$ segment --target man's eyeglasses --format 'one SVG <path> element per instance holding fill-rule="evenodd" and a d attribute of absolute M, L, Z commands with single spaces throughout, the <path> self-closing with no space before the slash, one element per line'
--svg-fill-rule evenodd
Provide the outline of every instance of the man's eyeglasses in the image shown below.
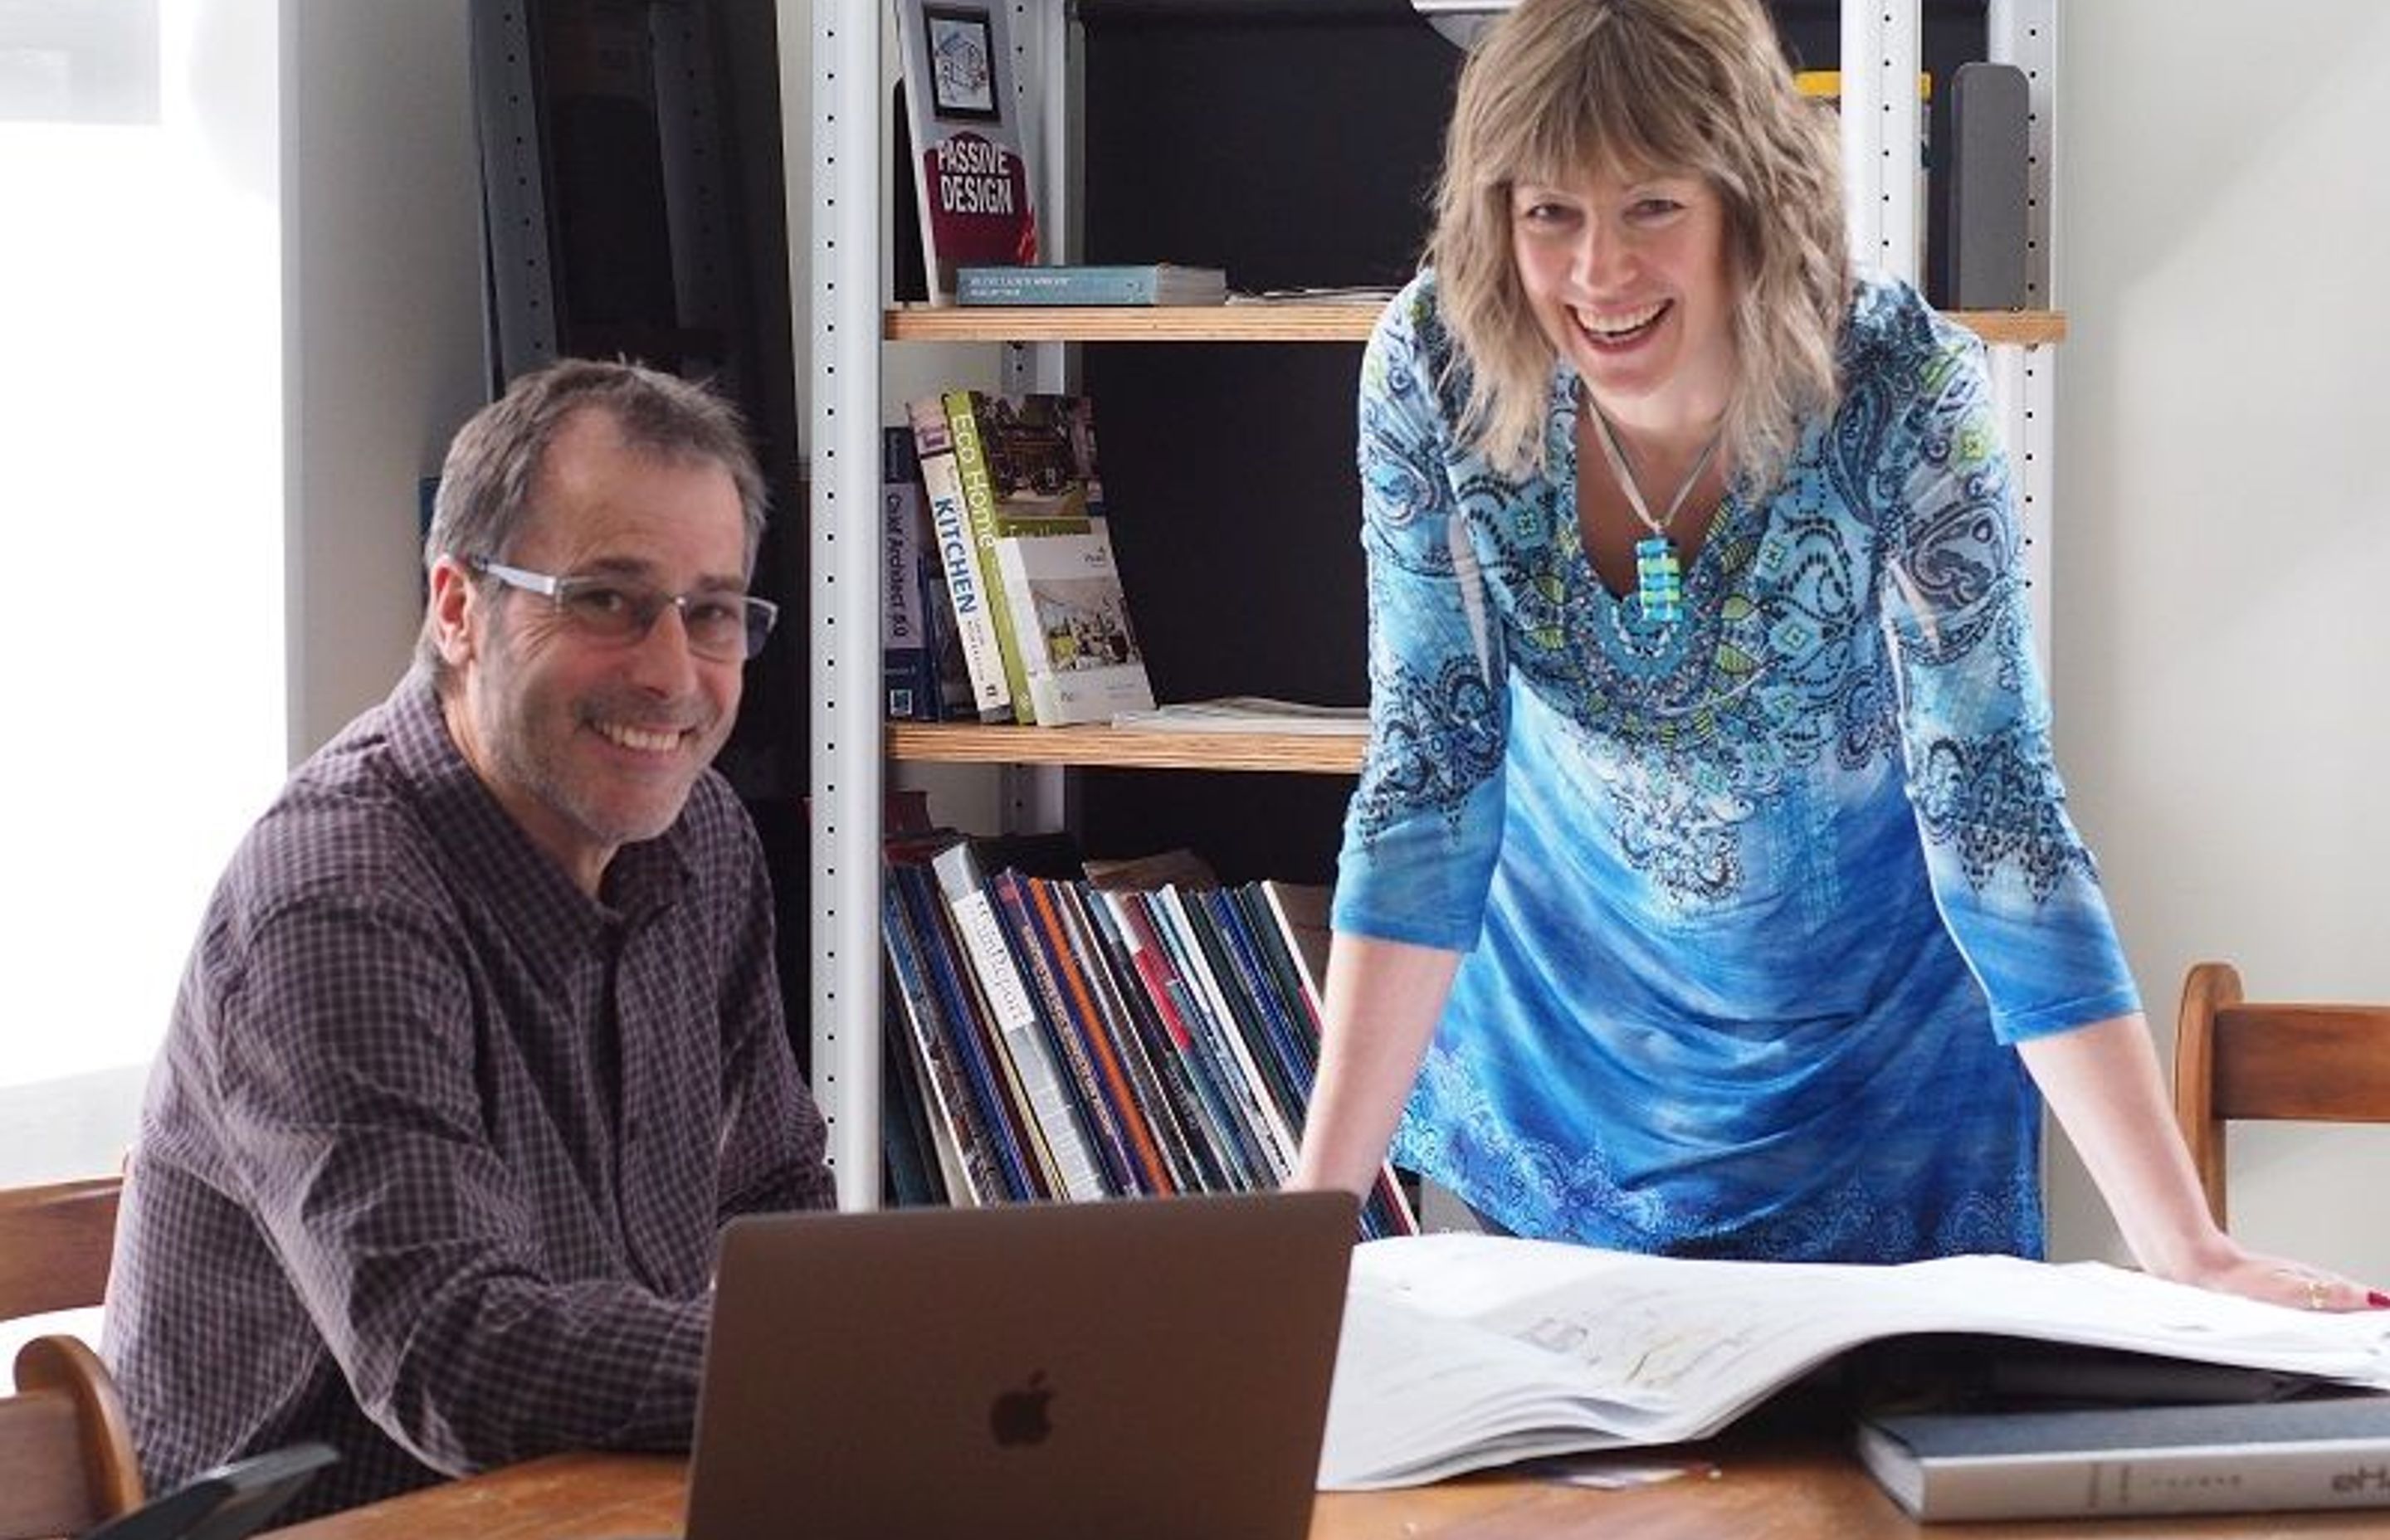
<path fill-rule="evenodd" d="M 666 607 L 678 609 L 690 651 L 718 661 L 740 661 L 755 657 L 762 649 L 777 618 L 778 606 L 768 600 L 730 590 L 701 590 L 675 595 L 626 578 L 609 575 L 554 575 L 516 568 L 478 557 L 467 561 L 470 569 L 512 587 L 546 597 L 580 633 L 595 640 L 628 645 L 644 639 Z"/>

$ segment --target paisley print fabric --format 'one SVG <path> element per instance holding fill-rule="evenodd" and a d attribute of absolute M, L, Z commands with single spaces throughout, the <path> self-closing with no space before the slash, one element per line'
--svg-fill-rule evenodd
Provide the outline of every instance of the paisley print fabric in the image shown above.
<path fill-rule="evenodd" d="M 1604 586 L 1583 549 L 1575 504 L 1577 380 L 1564 364 L 1552 379 L 1546 473 L 1507 478 L 1455 441 L 1462 395 L 1428 273 L 1390 306 L 1365 356 L 1359 429 L 1370 610 L 1372 740 L 1347 817 L 1334 921 L 1340 930 L 1468 953 L 1396 1143 L 1396 1155 L 1518 1233 L 1683 1254 L 1888 1261 L 1975 1250 L 2039 1254 L 2038 1103 L 2010 1044 L 2138 1008 L 2088 851 L 2066 816 L 2029 629 L 2014 494 L 1978 341 L 1895 282 L 1862 283 L 1843 340 L 1844 402 L 1811 430 L 1779 486 L 1731 493 L 1685 571 L 1682 618 L 1660 622 Z"/>

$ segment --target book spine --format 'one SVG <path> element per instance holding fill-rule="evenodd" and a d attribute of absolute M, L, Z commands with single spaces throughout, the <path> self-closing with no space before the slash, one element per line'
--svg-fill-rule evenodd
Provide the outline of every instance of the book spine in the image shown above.
<path fill-rule="evenodd" d="M 2326 1443 L 2270 1447 L 2262 1444 L 2218 1445 L 2172 1452 L 2070 1458 L 2052 1455 L 1927 1464 L 1919 1517 L 1934 1521 L 2390 1508 L 2390 1457 L 2370 1440 L 2361 1447 Z"/>
<path fill-rule="evenodd" d="M 1192 993 L 1179 972 L 1146 905 L 1147 895 L 1134 892 L 1105 892 L 1096 895 L 1110 905 L 1127 943 L 1132 960 L 1190 1088 L 1205 1145 L 1231 1190 L 1253 1190 L 1273 1185 L 1226 1087 L 1222 1084 L 1207 1047 L 1197 1037 L 1202 1030 Z"/>
<path fill-rule="evenodd" d="M 1162 935 L 1176 953 L 1179 974 L 1192 982 L 1201 1030 L 1219 1069 L 1220 1079 L 1232 1095 L 1231 1108 L 1250 1131 L 1274 1186 L 1291 1176 L 1296 1146 L 1290 1127 L 1279 1111 L 1237 1023 L 1227 986 L 1214 969 L 1200 934 L 1201 921 L 1190 914 L 1187 898 L 1172 885 L 1152 895 Z"/>
<path fill-rule="evenodd" d="M 1019 1062 L 1005 1033 L 999 1011 L 979 969 L 973 964 L 960 918 L 941 893 L 942 916 L 952 937 L 957 972 L 983 1035 L 987 1059 L 999 1084 L 998 1094 L 1010 1122 L 1011 1136 L 1020 1154 L 1026 1183 L 1025 1196 L 1035 1200 L 1067 1197 L 1065 1186 Z"/>
<path fill-rule="evenodd" d="M 1028 892 L 1030 879 L 1012 870 L 997 873 L 987 884 L 994 905 L 1009 931 L 1028 982 L 1036 992 L 1074 1107 L 1078 1110 L 1110 1195 L 1143 1192 L 1140 1170 L 1121 1126 L 1121 1113 L 1099 1071 L 1092 1044 L 1097 1030 L 1085 1019 L 1085 991 L 1065 985 L 1066 958 L 1059 950 L 1059 938 L 1049 934 Z"/>
<path fill-rule="evenodd" d="M 931 720 L 973 722 L 979 717 L 949 593 L 937 556 L 937 540 L 931 523 L 925 497 L 921 516 L 920 560 L 917 571 L 924 616 L 924 643 L 930 656 L 930 669 L 933 688 Z"/>
<path fill-rule="evenodd" d="M 939 1125 L 937 1147 L 949 1201 L 965 1207 L 987 1204 L 1002 1192 L 993 1156 L 950 1045 L 951 1034 L 935 1005 L 893 872 L 889 872 L 883 892 L 883 945 L 896 986 L 894 1006 L 902 1011 L 911 1041 L 912 1051 Z"/>
<path fill-rule="evenodd" d="M 1019 1154 L 1024 1181 L 1023 1196 L 1034 1200 L 1066 1197 L 1065 1187 L 1017 1061 L 1005 1036 L 996 1009 L 977 969 L 971 965 L 959 920 L 949 908 L 943 916 L 954 939 L 957 972 L 969 997 L 974 1020 L 981 1029 L 987 1060 L 998 1084 L 997 1093 L 1009 1121 L 1010 1136 Z"/>
<path fill-rule="evenodd" d="M 917 866 L 899 866 L 896 876 L 940 1010 L 960 1059 L 995 1165 L 1002 1180 L 1002 1196 L 1018 1200 L 1042 1196 L 1001 1069 L 951 929 L 929 871 Z"/>
<path fill-rule="evenodd" d="M 1258 899 L 1267 922 L 1257 922 L 1257 930 L 1288 974 L 1289 996 L 1300 1009 L 1295 1021 L 1303 1033 L 1306 1059 L 1316 1067 L 1320 1037 L 1320 986 L 1330 946 L 1326 927 L 1328 898 L 1325 889 L 1296 888 L 1278 880 L 1259 883 Z M 1381 1162 L 1362 1213 L 1363 1234 L 1371 1238 L 1419 1234 L 1417 1216 L 1390 1162 Z"/>
<path fill-rule="evenodd" d="M 970 267 L 957 273 L 956 298 L 958 304 L 1077 306 L 1084 305 L 1152 305 L 1160 302 L 1160 271 L 1150 267 Z"/>
<path fill-rule="evenodd" d="M 1105 1197 L 1104 1182 L 1047 1043 L 1037 1009 L 1007 943 L 968 842 L 942 851 L 932 863 L 1020 1083 L 1026 1102 L 1049 1149 L 1063 1194 L 1075 1200 Z"/>
<path fill-rule="evenodd" d="M 938 397 L 909 402 L 907 407 L 938 566 L 944 581 L 978 717 L 987 723 L 1011 720 L 1012 698 L 1006 675 L 995 613 L 981 568 L 944 404 Z"/>
<path fill-rule="evenodd" d="M 1177 1074 L 1163 1028 L 1151 1008 L 1126 946 L 1111 917 L 1092 888 L 1081 881 L 1060 884 L 1056 895 L 1084 954 L 1096 959 L 1089 974 L 1112 1032 L 1115 1047 L 1127 1072 L 1176 1190 L 1217 1191 L 1226 1186 L 1216 1166 L 1201 1148 L 1200 1122 L 1192 1105 L 1192 1092 Z"/>
<path fill-rule="evenodd" d="M 1300 1129 L 1312 1084 L 1311 1068 L 1303 1062 L 1285 1017 L 1285 1006 L 1254 950 L 1236 894 L 1213 889 L 1192 894 L 1217 943 L 1213 964 L 1226 988 L 1233 983 L 1234 996 L 1247 1007 L 1239 1017 L 1247 1033 L 1247 1046 L 1279 1111 L 1291 1128 Z"/>
<path fill-rule="evenodd" d="M 1059 985 L 1072 1002 L 1073 1017 L 1084 1034 L 1092 1075 L 1113 1115 L 1124 1159 L 1133 1174 L 1135 1190 L 1166 1195 L 1176 1188 L 1145 1113 L 1145 1106 L 1117 1040 L 1108 1004 L 1102 999 L 1093 975 L 1102 964 L 1057 896 L 1053 879 L 1028 879 L 1023 881 L 1024 895 L 1050 953 Z"/>
<path fill-rule="evenodd" d="M 924 520 L 918 462 L 908 427 L 882 430 L 882 644 L 885 715 L 892 720 L 934 720 L 937 712 L 936 683 L 920 581 Z"/>
<path fill-rule="evenodd" d="M 1251 1086 L 1263 1107 L 1291 1132 L 1302 1123 L 1303 1099 L 1292 1084 L 1285 1083 L 1269 1036 L 1272 1032 L 1261 996 L 1236 956 L 1221 906 L 1224 895 L 1217 890 L 1187 888 L 1176 892 L 1186 939 L 1217 995 L 1216 1015 Z M 1294 1146 L 1291 1136 L 1285 1144 L 1290 1159 Z"/>
<path fill-rule="evenodd" d="M 929 1109 L 929 1093 L 922 1082 L 920 1066 L 912 1049 L 903 1005 L 891 994 L 883 1002 L 881 1138 L 886 1191 L 891 1207 L 945 1206 L 949 1201 L 946 1176 L 949 1162 Z"/>
<path fill-rule="evenodd" d="M 1299 1089 L 1302 1105 L 1308 1103 L 1317 1072 L 1318 1030 L 1304 997 L 1302 982 L 1277 930 L 1277 921 L 1259 883 L 1236 888 L 1228 896 L 1236 916 L 1240 938 L 1260 980 L 1276 1030 L 1273 1040 L 1280 1048 L 1289 1076 Z"/>
<path fill-rule="evenodd" d="M 1034 707 L 1025 688 L 1023 663 L 997 564 L 996 545 L 999 535 L 993 479 L 981 426 L 978 391 L 947 391 L 943 398 L 979 583 L 996 636 L 1007 690 L 1016 720 L 1025 725 L 1035 723 Z"/>

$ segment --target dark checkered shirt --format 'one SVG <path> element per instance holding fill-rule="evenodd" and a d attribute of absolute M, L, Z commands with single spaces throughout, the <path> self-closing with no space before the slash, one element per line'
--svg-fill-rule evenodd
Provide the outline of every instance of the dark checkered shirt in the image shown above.
<path fill-rule="evenodd" d="M 456 752 L 427 679 L 417 674 L 302 766 L 235 856 L 208 908 L 150 1087 L 123 1208 L 104 1334 L 153 1493 L 223 1460 L 313 1437 L 341 1452 L 290 1515 L 348 1506 L 454 1474 L 566 1448 L 684 1448 L 691 1432 L 719 1224 L 733 1213 L 830 1205 L 822 1119 L 794 1067 L 776 985 L 770 896 L 758 839 L 731 791 L 709 772 L 669 832 L 618 852 L 594 903 L 527 840 Z"/>

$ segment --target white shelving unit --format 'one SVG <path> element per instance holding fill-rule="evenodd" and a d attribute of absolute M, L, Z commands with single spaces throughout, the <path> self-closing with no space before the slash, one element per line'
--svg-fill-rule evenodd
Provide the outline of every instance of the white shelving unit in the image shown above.
<path fill-rule="evenodd" d="M 810 677 L 816 738 L 811 751 L 810 1023 L 816 1092 L 830 1125 L 830 1151 L 843 1207 L 877 1207 L 880 1161 L 880 825 L 888 757 L 1002 764 L 1161 765 L 1350 773 L 1350 747 L 1254 739 L 1227 748 L 1214 737 L 1187 747 L 1103 730 L 891 725 L 880 721 L 877 513 L 882 341 L 1361 340 L 1371 319 L 1341 307 L 1207 314 L 884 310 L 880 227 L 884 0 L 819 0 L 812 8 L 812 323 L 808 399 L 812 452 Z M 2047 646 L 2055 341 L 2064 335 L 2050 271 L 2058 0 L 1988 0 L 1989 58 L 2026 70 L 2031 108 L 2028 313 L 1962 316 L 1989 340 L 2026 523 L 2037 630 Z M 1848 209 L 1859 260 L 1916 278 L 1919 0 L 1843 0 L 1844 143 Z M 1066 0 L 1009 0 L 1022 82 L 1065 80 Z M 1059 389 L 1064 365 L 1060 346 L 1010 350 L 1008 385 Z M 1045 154 L 1047 232 L 1068 228 L 1064 156 Z M 1043 93 L 1037 140 L 1047 150 L 1067 145 L 1068 107 L 1058 91 Z M 1503 0 L 1414 0 L 1424 14 L 1500 10 Z"/>
<path fill-rule="evenodd" d="M 883 0 L 818 0 L 812 7 L 812 316 L 808 391 L 813 505 L 808 510 L 811 568 L 809 648 L 815 738 L 810 754 L 810 1006 L 814 1088 L 829 1125 L 829 1154 L 844 1208 L 878 1207 L 880 1011 L 879 943 L 880 828 L 883 802 L 877 520 L 882 252 L 880 220 Z"/>

